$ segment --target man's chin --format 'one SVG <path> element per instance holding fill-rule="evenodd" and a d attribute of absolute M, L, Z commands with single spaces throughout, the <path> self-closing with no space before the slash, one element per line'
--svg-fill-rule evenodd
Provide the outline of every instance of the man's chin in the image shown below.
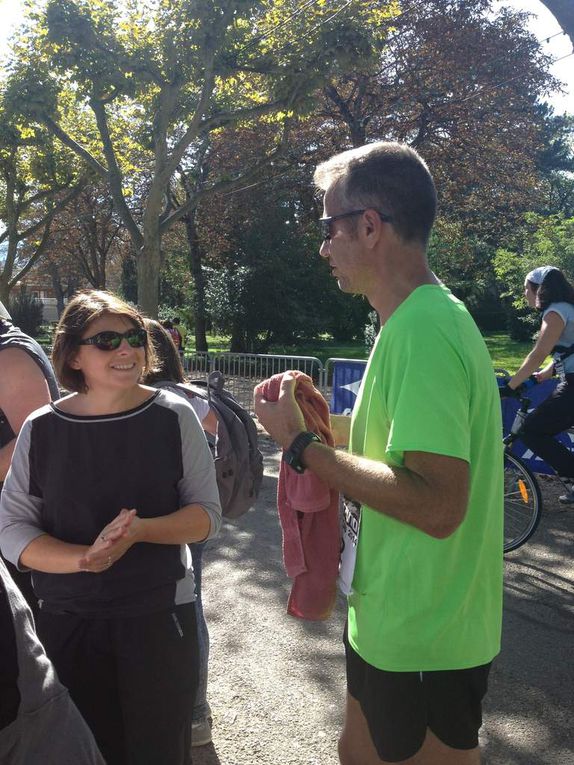
<path fill-rule="evenodd" d="M 345 293 L 352 294 L 353 294 L 353 290 L 351 289 L 349 283 L 344 280 L 340 278 L 337 278 L 337 283 L 339 290 Z"/>

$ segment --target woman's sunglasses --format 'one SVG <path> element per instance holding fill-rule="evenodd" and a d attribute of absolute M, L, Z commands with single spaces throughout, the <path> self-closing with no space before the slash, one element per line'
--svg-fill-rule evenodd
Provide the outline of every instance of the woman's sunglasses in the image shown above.
<path fill-rule="evenodd" d="M 101 351 L 112 351 L 118 349 L 123 339 L 125 339 L 131 348 L 140 348 L 146 346 L 147 334 L 146 330 L 133 328 L 123 333 L 112 331 L 102 331 L 91 337 L 79 341 L 79 345 L 93 345 Z"/>

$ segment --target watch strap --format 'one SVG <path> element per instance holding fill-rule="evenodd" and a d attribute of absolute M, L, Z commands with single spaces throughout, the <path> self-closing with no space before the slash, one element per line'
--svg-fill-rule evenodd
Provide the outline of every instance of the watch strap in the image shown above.
<path fill-rule="evenodd" d="M 304 432 L 296 436 L 289 448 L 283 453 L 283 459 L 292 469 L 301 474 L 305 471 L 305 467 L 301 463 L 301 457 L 303 452 L 311 442 L 316 442 L 321 443 L 320 437 L 316 434 L 312 432 Z"/>

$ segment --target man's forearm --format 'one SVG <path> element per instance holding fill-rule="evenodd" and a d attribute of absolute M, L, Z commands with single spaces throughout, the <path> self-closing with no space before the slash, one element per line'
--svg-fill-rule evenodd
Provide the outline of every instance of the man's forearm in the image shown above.
<path fill-rule="evenodd" d="M 466 493 L 463 489 L 458 498 L 445 483 L 440 485 L 405 467 L 395 468 L 381 462 L 351 455 L 317 443 L 311 443 L 303 452 L 302 463 L 333 488 L 355 500 L 399 521 L 415 527 L 433 537 L 444 538 L 454 532 L 462 520 L 466 509 Z M 453 458 L 441 458 L 452 461 L 454 470 L 460 470 L 463 483 L 466 463 Z"/>
<path fill-rule="evenodd" d="M 436 538 L 444 538 L 453 533 L 463 520 L 468 502 L 469 467 L 467 462 L 461 459 L 432 453 L 405 451 L 404 468 L 392 468 L 382 462 L 346 454 L 314 441 L 303 450 L 302 463 L 330 486 L 355 500 L 391 517 L 415 527 Z M 265 400 L 262 385 L 256 387 L 254 395 L 255 411 L 262 424 L 279 445 L 287 450 L 298 435 L 306 430 L 305 420 L 295 398 L 295 380 L 287 373 L 282 379 L 279 399 L 275 402 Z"/>

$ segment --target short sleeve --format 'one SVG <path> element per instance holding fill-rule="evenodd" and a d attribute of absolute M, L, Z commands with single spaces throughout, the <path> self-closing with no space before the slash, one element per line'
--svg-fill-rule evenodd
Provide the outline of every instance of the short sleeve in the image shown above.
<path fill-rule="evenodd" d="M 543 318 L 544 320 L 549 313 L 555 313 L 561 318 L 565 325 L 572 320 L 572 308 L 570 304 L 564 303 L 552 303 L 543 313 Z"/>
<path fill-rule="evenodd" d="M 222 514 L 213 458 L 204 433 L 195 413 L 187 403 L 178 404 L 178 414 L 181 438 L 183 474 L 178 486 L 181 505 L 200 504 L 210 517 L 211 527 L 208 538 L 215 536 L 220 528 Z"/>
<path fill-rule="evenodd" d="M 446 334 L 442 327 L 430 325 L 420 328 L 402 342 L 400 350 L 392 354 L 396 363 L 387 366 L 390 378 L 385 386 L 390 427 L 386 451 L 397 461 L 397 452 L 402 456 L 406 451 L 420 451 L 455 457 L 468 461 L 470 456 L 469 392 L 470 388 L 467 371 L 460 351 Z"/>

